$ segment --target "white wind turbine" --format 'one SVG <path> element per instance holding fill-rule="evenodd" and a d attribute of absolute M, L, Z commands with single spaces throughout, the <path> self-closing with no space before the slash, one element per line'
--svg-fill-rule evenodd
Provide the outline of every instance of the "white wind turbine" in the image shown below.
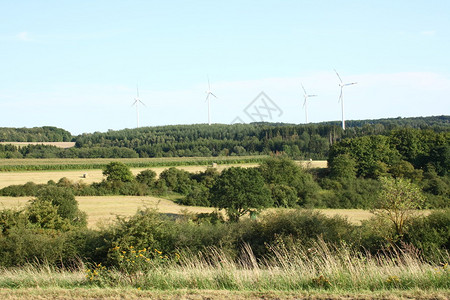
<path fill-rule="evenodd" d="M 306 124 L 308 123 L 308 119 L 307 106 L 307 99 L 310 97 L 315 97 L 318 95 L 311 95 L 307 94 L 307 93 L 303 85 L 301 85 L 304 92 L 304 101 L 303 106 L 305 110 Z"/>
<path fill-rule="evenodd" d="M 139 108 L 139 103 L 140 103 L 145 106 L 145 105 L 141 100 L 139 96 L 139 92 L 138 85 L 137 86 L 137 97 L 134 98 L 134 104 L 133 102 L 132 106 L 135 105 L 136 107 L 137 124 L 137 128 L 139 128 L 139 111 L 138 106 Z"/>
<path fill-rule="evenodd" d="M 211 92 L 209 77 L 208 78 L 208 89 L 205 93 L 207 94 L 205 102 L 206 100 L 208 103 L 208 124 L 211 125 L 210 112 L 210 97 L 211 95 L 215 97 L 217 100 L 217 96 Z"/>
<path fill-rule="evenodd" d="M 343 130 L 345 130 L 345 126 L 344 111 L 344 105 L 343 92 L 343 88 L 346 86 L 357 84 L 357 82 L 346 83 L 344 84 L 340 76 L 336 70 L 334 70 L 338 77 L 340 81 L 340 85 L 339 83 L 340 88 L 340 92 L 339 101 L 341 102 L 342 116 L 342 126 Z"/>

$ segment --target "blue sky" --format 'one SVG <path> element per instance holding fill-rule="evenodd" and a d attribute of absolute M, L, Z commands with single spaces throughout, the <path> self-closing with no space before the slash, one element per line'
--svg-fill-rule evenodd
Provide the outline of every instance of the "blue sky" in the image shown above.
<path fill-rule="evenodd" d="M 341 108 L 338 102 L 340 90 L 335 68 L 345 82 L 359 82 L 344 89 L 345 119 L 368 119 L 440 115 L 450 115 L 450 0 L 416 1 L 412 0 L 342 1 L 260 1 L 47 1 L 0 1 L 0 66 L 0 127 L 14 127 L 57 126 L 68 130 L 74 134 L 136 127 L 136 111 L 132 105 L 138 82 L 141 100 L 147 105 L 139 107 L 140 126 L 207 123 L 208 117 L 205 99 L 209 76 L 212 92 L 219 98 L 211 100 L 211 118 L 214 123 L 229 124 L 238 117 L 243 122 L 251 122 L 247 108 L 261 107 L 255 99 L 263 90 L 278 110 L 263 121 L 305 123 L 302 83 L 310 94 L 318 94 L 308 102 L 308 118 L 310 122 L 341 120 Z"/>

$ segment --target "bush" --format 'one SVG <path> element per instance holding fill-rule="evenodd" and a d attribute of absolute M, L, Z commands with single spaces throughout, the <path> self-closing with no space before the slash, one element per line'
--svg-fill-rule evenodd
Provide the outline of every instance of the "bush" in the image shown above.
<path fill-rule="evenodd" d="M 338 208 L 349 209 L 353 208 L 364 209 L 372 208 L 377 199 L 377 195 L 381 185 L 378 180 L 370 179 L 357 178 L 355 179 L 338 179 L 340 180 L 325 179 L 321 181 L 322 187 L 326 192 L 320 194 L 321 201 L 325 207 L 332 208 Z"/>
<path fill-rule="evenodd" d="M 107 181 L 124 182 L 129 182 L 134 180 L 134 176 L 133 175 L 129 169 L 124 163 L 120 162 L 112 162 L 107 165 L 103 171 L 103 175 L 107 177 Z"/>
<path fill-rule="evenodd" d="M 77 255 L 72 254 L 67 256 L 65 253 L 67 235 L 61 232 L 54 230 L 32 229 L 19 227 L 15 227 L 10 229 L 7 236 L 0 236 L 0 265 L 5 267 L 22 266 L 27 263 L 39 263 L 53 265 L 53 266 L 64 265 L 68 266 L 77 259 Z"/>
<path fill-rule="evenodd" d="M 288 247 L 296 245 L 308 246 L 311 245 L 320 238 L 329 243 L 339 244 L 343 241 L 350 242 L 350 238 L 355 227 L 349 223 L 346 219 L 339 217 L 329 218 L 320 213 L 301 209 L 286 211 L 281 211 L 270 213 L 261 218 L 258 223 L 253 222 L 253 225 L 245 230 L 242 234 L 241 240 L 249 244 L 257 256 L 260 257 L 267 254 L 267 245 L 275 245 L 281 243 Z"/>
<path fill-rule="evenodd" d="M 167 190 L 186 195 L 191 191 L 191 186 L 195 183 L 190 177 L 190 173 L 186 171 L 178 169 L 174 167 L 165 170 L 159 175 L 158 185 L 167 187 Z"/>
<path fill-rule="evenodd" d="M 330 176 L 335 179 L 352 179 L 356 178 L 356 161 L 347 154 L 339 154 L 332 160 L 329 166 L 330 170 Z"/>
<path fill-rule="evenodd" d="M 405 240 L 411 243 L 418 248 L 422 250 L 426 257 L 433 258 L 439 258 L 439 254 L 446 250 L 450 250 L 450 209 L 433 211 L 430 215 L 413 220 L 413 221 L 405 236 Z"/>
<path fill-rule="evenodd" d="M 296 190 L 292 187 L 285 185 L 277 184 L 274 184 L 270 185 L 271 195 L 271 196 L 274 202 L 274 206 L 279 207 L 293 207 L 297 205 L 298 198 L 297 195 Z"/>
<path fill-rule="evenodd" d="M 178 203 L 182 205 L 195 206 L 207 206 L 207 207 L 211 205 L 209 198 L 210 198 L 210 194 L 209 189 L 202 185 L 197 185 L 193 186 L 191 191 L 185 197 L 178 201 Z"/>
<path fill-rule="evenodd" d="M 316 205 L 318 191 L 320 190 L 320 186 L 314 181 L 311 175 L 293 161 L 285 157 L 280 157 L 278 158 L 270 158 L 264 161 L 258 168 L 267 184 L 276 184 L 288 186 L 294 188 L 297 194 L 298 200 L 298 204 L 302 206 L 312 206 Z"/>
<path fill-rule="evenodd" d="M 15 227 L 20 226 L 24 227 L 27 223 L 25 215 L 19 210 L 6 209 L 0 211 L 0 236 L 5 235 L 7 235 L 10 229 Z"/>
<path fill-rule="evenodd" d="M 150 188 L 152 188 L 154 185 L 156 181 L 156 172 L 152 171 L 154 170 L 146 169 L 148 170 L 141 171 L 136 177 L 136 181 L 149 187 Z"/>
<path fill-rule="evenodd" d="M 138 249 L 157 249 L 165 253 L 169 253 L 175 249 L 174 244 L 174 238 L 175 234 L 174 229 L 175 223 L 163 215 L 160 214 L 156 211 L 148 208 L 143 210 L 138 210 L 135 215 L 128 219 L 117 217 L 116 225 L 110 228 L 111 232 L 111 240 L 107 242 L 111 248 L 115 247 L 128 248 L 131 246 Z M 109 255 L 108 258 L 110 263 L 117 263 L 117 257 Z"/>
<path fill-rule="evenodd" d="M 57 208 L 57 212 L 60 217 L 64 219 L 68 219 L 71 223 L 77 221 L 76 219 L 78 216 L 78 204 L 73 193 L 70 189 L 52 186 L 48 186 L 39 190 L 36 196 L 36 199 L 32 202 L 41 201 L 46 201 L 50 203 Z"/>

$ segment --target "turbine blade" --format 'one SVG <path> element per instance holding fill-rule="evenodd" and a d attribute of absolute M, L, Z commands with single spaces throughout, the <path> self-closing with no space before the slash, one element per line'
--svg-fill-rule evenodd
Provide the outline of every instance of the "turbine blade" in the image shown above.
<path fill-rule="evenodd" d="M 341 87 L 340 95 L 339 98 L 338 102 L 342 101 L 343 93 L 343 88 Z"/>
<path fill-rule="evenodd" d="M 137 98 L 139 98 L 139 93 L 138 84 L 137 87 Z"/>
<path fill-rule="evenodd" d="M 214 94 L 212 92 L 208 93 L 213 96 L 217 99 L 219 98 Z"/>
<path fill-rule="evenodd" d="M 207 96 L 206 97 L 205 102 L 208 101 L 210 93 L 211 92 L 207 92 Z"/>
<path fill-rule="evenodd" d="M 336 70 L 335 68 L 334 70 L 339 79 L 342 85 L 343 82 L 340 76 Z"/>
<path fill-rule="evenodd" d="M 303 108 L 305 108 L 307 99 L 306 96 L 303 104 Z"/>
<path fill-rule="evenodd" d="M 319 95 L 306 95 L 309 97 L 317 97 Z"/>
<path fill-rule="evenodd" d="M 357 82 L 354 82 L 345 84 L 343 85 L 346 86 L 357 84 Z"/>
<path fill-rule="evenodd" d="M 145 103 L 140 100 L 139 101 L 142 105 L 146 106 Z"/>
<path fill-rule="evenodd" d="M 307 93 L 303 85 L 301 84 L 303 90 L 305 95 L 307 94 Z"/>

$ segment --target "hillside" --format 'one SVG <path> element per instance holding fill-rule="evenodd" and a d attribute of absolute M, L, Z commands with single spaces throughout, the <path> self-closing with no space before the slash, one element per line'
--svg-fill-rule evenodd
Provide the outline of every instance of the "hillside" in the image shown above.
<path fill-rule="evenodd" d="M 265 155 L 282 152 L 296 159 L 327 159 L 330 146 L 339 140 L 370 135 L 388 135 L 393 131 L 400 128 L 411 128 L 436 132 L 450 132 L 450 116 L 437 116 L 434 117 L 400 118 L 372 120 L 351 120 L 346 122 L 347 128 L 344 132 L 340 126 L 340 122 L 329 122 L 310 124 L 260 123 L 226 125 L 222 124 L 214 124 L 210 126 L 204 124 L 159 126 L 134 129 L 112 130 L 105 132 L 86 133 L 78 136 L 73 136 L 63 129 L 53 127 L 31 128 L 0 128 L 0 142 L 75 142 L 75 147 L 70 149 L 60 149 L 51 146 L 35 145 L 24 147 L 17 147 L 13 145 L 0 145 L 0 158 L 50 158 L 54 157 L 63 158 L 108 158 L 185 157 L 235 156 L 250 155 Z"/>

